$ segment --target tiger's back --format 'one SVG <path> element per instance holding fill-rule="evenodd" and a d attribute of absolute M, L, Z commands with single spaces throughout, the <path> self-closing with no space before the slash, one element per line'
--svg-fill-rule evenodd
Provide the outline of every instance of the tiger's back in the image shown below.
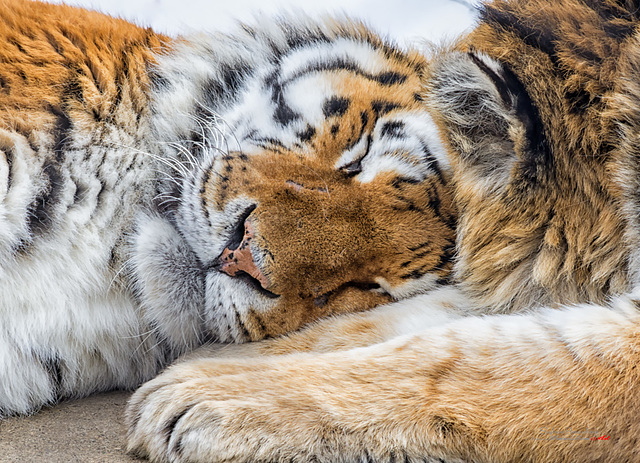
<path fill-rule="evenodd" d="M 153 61 L 152 53 L 168 39 L 122 21 L 79 9 L 33 2 L 4 1 L 0 10 L 0 182 L 0 294 L 1 356 L 0 409 L 27 413 L 34 405 L 107 387 L 131 387 L 155 371 L 155 367 L 141 357 L 153 344 L 142 347 L 137 337 L 141 329 L 132 296 L 124 291 L 116 272 L 124 265 L 124 231 L 131 228 L 135 212 L 153 199 L 152 165 L 143 152 L 149 129 L 147 66 Z M 122 358 L 133 357 L 129 364 L 122 363 Z M 115 336 L 119 338 L 116 342 L 105 340 Z"/>

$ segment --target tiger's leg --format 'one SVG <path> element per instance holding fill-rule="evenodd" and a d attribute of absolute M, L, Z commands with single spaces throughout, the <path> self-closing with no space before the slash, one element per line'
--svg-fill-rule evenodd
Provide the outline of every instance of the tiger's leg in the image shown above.
<path fill-rule="evenodd" d="M 137 392 L 128 411 L 129 450 L 157 461 L 221 462 L 280 461 L 429 461 L 441 458 L 445 461 L 512 462 L 632 461 L 640 429 L 637 418 L 640 408 L 637 366 L 640 362 L 639 315 L 633 300 L 620 298 L 613 308 L 582 306 L 523 315 L 470 317 L 363 349 L 319 354 L 300 354 L 256 360 L 200 360 L 175 366 Z M 225 375 L 226 366 L 245 363 L 243 371 Z"/>
<path fill-rule="evenodd" d="M 216 344 L 205 346 L 188 355 L 183 359 L 210 358 L 248 358 L 261 356 L 284 355 L 299 352 L 328 352 L 368 346 L 386 341 L 400 335 L 413 333 L 431 327 L 446 323 L 470 313 L 471 304 L 455 286 L 446 286 L 432 292 L 399 302 L 389 304 L 364 312 L 336 316 L 319 321 L 303 329 L 287 335 L 262 341 L 242 344 Z"/>

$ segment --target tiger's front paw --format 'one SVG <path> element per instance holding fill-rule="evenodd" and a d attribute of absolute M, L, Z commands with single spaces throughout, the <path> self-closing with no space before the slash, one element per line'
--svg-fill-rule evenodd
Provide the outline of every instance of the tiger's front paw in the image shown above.
<path fill-rule="evenodd" d="M 177 365 L 142 386 L 132 397 L 127 407 L 126 416 L 128 431 L 128 452 L 134 455 L 147 458 L 155 462 L 178 462 L 221 461 L 226 459 L 224 449 L 231 444 L 224 441 L 224 428 L 225 416 L 229 411 L 225 404 L 232 382 L 231 378 L 226 389 L 217 386 L 223 384 L 218 378 L 234 377 L 241 372 L 241 368 L 222 362 L 213 362 L 195 361 Z"/>
<path fill-rule="evenodd" d="M 307 460 L 306 456 L 296 455 L 299 445 L 293 445 L 293 433 L 297 430 L 303 440 L 307 427 L 290 415 L 296 413 L 297 406 L 291 407 L 279 401 L 287 391 L 279 388 L 269 387 L 268 372 L 255 368 L 244 368 L 221 362 L 190 362 L 174 367 L 141 387 L 133 396 L 127 408 L 128 442 L 128 453 L 157 462 L 231 462 L 277 461 L 285 459 L 283 452 L 287 454 L 287 460 Z"/>
<path fill-rule="evenodd" d="M 212 394 L 197 394 L 202 387 L 196 380 L 178 384 L 166 385 L 150 393 L 142 392 L 146 396 L 142 399 L 136 395 L 128 411 L 129 428 L 128 439 L 128 451 L 136 456 L 146 457 L 155 462 L 198 462 L 203 461 L 214 462 L 226 460 L 230 443 L 225 442 L 225 418 L 229 412 L 225 406 L 225 402 L 209 398 Z"/>

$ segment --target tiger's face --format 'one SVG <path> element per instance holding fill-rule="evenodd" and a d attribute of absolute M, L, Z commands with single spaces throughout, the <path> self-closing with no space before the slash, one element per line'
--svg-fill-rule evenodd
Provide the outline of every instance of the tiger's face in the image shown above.
<path fill-rule="evenodd" d="M 201 263 L 205 273 L 205 324 L 217 341 L 248 341 L 284 333 L 331 314 L 364 310 L 444 284 L 450 272 L 455 236 L 455 213 L 449 184 L 449 171 L 435 126 L 420 99 L 423 60 L 418 54 L 404 54 L 372 40 L 339 39 L 297 47 L 260 68 L 247 71 L 228 110 L 203 116 L 197 172 L 184 181 L 176 223 Z M 216 146 L 206 134 L 219 135 L 226 132 Z"/>

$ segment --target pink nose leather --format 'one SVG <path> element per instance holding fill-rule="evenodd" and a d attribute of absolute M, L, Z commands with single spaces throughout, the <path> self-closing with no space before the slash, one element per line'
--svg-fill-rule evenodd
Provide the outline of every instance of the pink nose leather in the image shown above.
<path fill-rule="evenodd" d="M 244 272 L 259 281 L 262 287 L 266 289 L 269 283 L 267 279 L 260 269 L 255 264 L 252 254 L 250 244 L 254 236 L 254 231 L 251 223 L 247 221 L 245 224 L 245 231 L 243 239 L 238 248 L 233 250 L 225 248 L 220 257 L 221 265 L 220 270 L 225 273 L 231 276 L 235 276 L 240 272 Z"/>

